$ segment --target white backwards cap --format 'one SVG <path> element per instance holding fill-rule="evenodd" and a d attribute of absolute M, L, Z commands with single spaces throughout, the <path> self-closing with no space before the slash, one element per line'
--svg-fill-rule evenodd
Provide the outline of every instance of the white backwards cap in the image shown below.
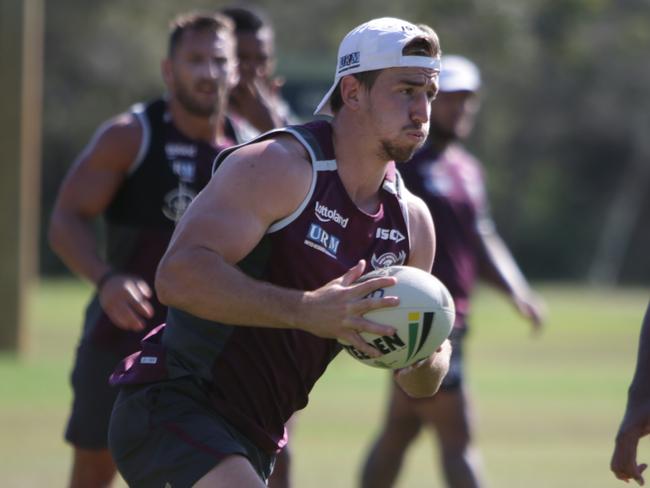
<path fill-rule="evenodd" d="M 462 91 L 477 92 L 481 85 L 481 79 L 480 72 L 476 65 L 466 58 L 456 55 L 443 55 L 441 61 L 443 67 L 439 76 L 439 92 L 451 92 Z"/>
<path fill-rule="evenodd" d="M 338 52 L 338 61 L 333 84 L 315 110 L 314 115 L 333 115 L 330 105 L 330 98 L 342 77 L 351 74 L 381 69 L 397 67 L 419 67 L 440 70 L 440 59 L 427 56 L 406 56 L 402 54 L 403 47 L 415 37 L 424 37 L 428 35 L 414 24 L 396 18 L 384 17 L 369 21 L 357 27 L 348 33 L 341 42 Z"/>

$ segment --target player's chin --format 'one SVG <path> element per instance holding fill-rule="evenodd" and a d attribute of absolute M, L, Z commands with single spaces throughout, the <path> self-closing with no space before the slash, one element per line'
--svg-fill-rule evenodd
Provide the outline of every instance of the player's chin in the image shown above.
<path fill-rule="evenodd" d="M 402 153 L 403 158 L 398 160 L 402 162 L 410 160 L 416 151 L 424 145 L 426 138 L 422 137 L 409 137 L 407 142 L 403 145 L 402 149 L 403 155 Z"/>
<path fill-rule="evenodd" d="M 422 144 L 417 144 L 419 145 L 414 145 L 406 146 L 395 152 L 393 158 L 397 163 L 401 163 L 409 161 Z"/>
<path fill-rule="evenodd" d="M 202 109 L 206 111 L 211 109 L 212 107 L 216 106 L 219 100 L 218 94 L 216 93 L 199 93 L 196 98 L 196 103 L 202 107 Z"/>
<path fill-rule="evenodd" d="M 390 141 L 392 142 L 383 141 L 383 147 L 387 156 L 392 160 L 399 162 L 404 162 L 410 159 L 418 148 L 422 145 L 423 141 L 420 141 L 419 138 L 409 137 L 403 137 L 398 140 Z"/>
<path fill-rule="evenodd" d="M 209 99 L 211 100 L 206 100 L 196 103 L 194 113 L 199 116 L 204 117 L 210 117 L 214 115 L 218 112 L 219 108 L 219 103 L 215 100 Z"/>

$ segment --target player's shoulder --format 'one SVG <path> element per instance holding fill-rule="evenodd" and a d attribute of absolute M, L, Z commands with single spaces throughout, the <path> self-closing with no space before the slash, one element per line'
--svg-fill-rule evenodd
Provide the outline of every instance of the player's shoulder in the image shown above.
<path fill-rule="evenodd" d="M 131 112 L 125 112 L 114 116 L 100 125 L 95 134 L 95 143 L 110 147 L 115 150 L 124 149 L 129 149 L 137 151 L 139 148 L 143 133 L 143 129 L 141 124 L 137 117 Z"/>
<path fill-rule="evenodd" d="M 428 207 L 423 199 L 407 190 L 404 195 L 408 205 L 409 229 L 409 234 L 411 247 L 411 251 L 409 259 L 409 265 L 419 267 L 426 270 L 430 270 L 432 265 L 435 248 L 436 239 L 433 219 Z"/>
<path fill-rule="evenodd" d="M 237 149 L 227 156 L 217 171 L 218 172 L 224 168 L 237 167 L 240 171 L 264 174 L 272 180 L 277 178 L 290 179 L 302 179 L 307 175 L 311 175 L 311 168 L 309 152 L 292 134 L 279 132 L 271 135 L 258 141 L 252 142 Z"/>
<path fill-rule="evenodd" d="M 279 133 L 237 148 L 227 155 L 215 171 L 206 191 L 216 199 L 225 199 L 236 202 L 241 208 L 254 208 L 270 222 L 281 220 L 295 211 L 308 195 L 312 182 L 312 169 L 307 152 L 292 137 Z"/>
<path fill-rule="evenodd" d="M 309 155 L 305 147 L 294 136 L 289 133 L 278 132 L 244 146 L 237 151 L 242 155 L 263 157 L 265 160 L 280 164 L 284 163 L 293 164 L 309 160 Z"/>
<path fill-rule="evenodd" d="M 427 205 L 423 199 L 416 195 L 406 188 L 404 188 L 403 197 L 407 203 L 409 218 L 410 222 L 414 222 L 423 225 L 428 226 L 429 223 L 432 222 L 431 213 Z"/>
<path fill-rule="evenodd" d="M 81 158 L 90 164 L 110 167 L 118 171 L 127 171 L 139 153 L 143 135 L 143 128 L 135 115 L 126 111 L 107 120 L 99 126 Z"/>

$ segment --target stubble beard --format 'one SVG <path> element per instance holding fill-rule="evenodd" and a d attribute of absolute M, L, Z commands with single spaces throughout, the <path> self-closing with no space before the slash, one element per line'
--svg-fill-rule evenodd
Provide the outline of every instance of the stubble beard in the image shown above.
<path fill-rule="evenodd" d="M 404 162 L 410 160 L 417 149 L 421 147 L 423 143 L 419 143 L 414 145 L 399 145 L 388 140 L 384 139 L 380 141 L 383 154 L 388 160 L 393 160 L 396 162 Z"/>
<path fill-rule="evenodd" d="M 206 105 L 208 104 L 202 104 L 193 98 L 189 91 L 185 89 L 182 85 L 177 85 L 177 87 L 175 95 L 177 100 L 184 109 L 191 114 L 199 117 L 208 118 L 218 113 L 222 104 L 221 99 L 223 98 L 219 89 L 218 91 L 219 95 L 215 104 Z"/>

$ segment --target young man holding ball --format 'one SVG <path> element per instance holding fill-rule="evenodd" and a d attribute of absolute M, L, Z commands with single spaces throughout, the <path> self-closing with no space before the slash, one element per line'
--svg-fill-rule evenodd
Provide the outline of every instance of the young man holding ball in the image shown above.
<path fill-rule="evenodd" d="M 406 161 L 427 137 L 431 102 L 437 91 L 440 52 L 437 36 L 401 19 L 381 18 L 357 26 L 341 42 L 334 84 L 316 111 L 334 118 L 271 133 L 218 159 L 218 167 L 210 183 L 187 210 L 158 269 L 156 286 L 160 299 L 170 307 L 167 324 L 143 342 L 143 352 L 126 360 L 113 377 L 115 383 L 124 385 L 111 419 L 110 445 L 120 473 L 133 486 L 262 487 L 271 472 L 275 455 L 286 443 L 284 422 L 307 404 L 310 389 L 341 349 L 339 339 L 374 357 L 380 353 L 361 339 L 360 331 L 390 336 L 395 329 L 363 319 L 364 312 L 398 303 L 396 297 L 367 297 L 372 291 L 395 284 L 395 278 L 384 277 L 356 283 L 374 257 L 392 253 L 400 263 L 431 271 L 435 246 L 433 223 L 425 204 L 406 190 L 395 170 L 395 162 Z M 409 395 L 420 397 L 435 394 L 448 368 L 450 347 L 446 341 L 440 351 L 413 367 L 396 372 L 396 381 Z M 399 241 L 378 237 L 377 229 L 396 229 L 407 238 Z M 342 218 L 322 218 L 326 214 L 338 213 Z"/>

